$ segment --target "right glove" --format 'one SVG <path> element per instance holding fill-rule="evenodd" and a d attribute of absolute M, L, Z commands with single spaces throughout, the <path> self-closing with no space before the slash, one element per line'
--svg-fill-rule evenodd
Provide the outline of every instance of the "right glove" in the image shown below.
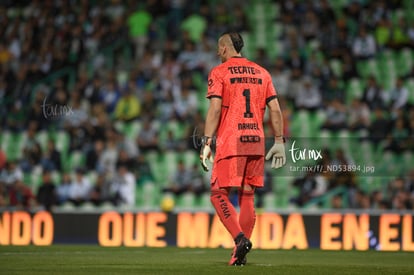
<path fill-rule="evenodd" d="M 279 143 L 275 142 L 271 149 L 268 152 L 265 158 L 267 160 L 271 159 L 272 157 L 272 161 L 271 168 L 276 169 L 277 169 L 285 165 L 286 161 L 286 157 L 284 143 Z"/>
<path fill-rule="evenodd" d="M 207 140 L 212 138 L 204 136 L 201 141 L 202 141 L 202 145 L 200 153 L 200 162 L 205 172 L 209 171 L 209 169 L 206 162 L 208 159 L 212 164 L 214 160 L 211 149 L 210 144 Z"/>

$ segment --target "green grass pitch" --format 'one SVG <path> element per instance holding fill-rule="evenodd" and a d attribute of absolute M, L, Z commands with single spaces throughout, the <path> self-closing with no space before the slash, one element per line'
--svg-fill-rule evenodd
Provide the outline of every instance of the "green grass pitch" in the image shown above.
<path fill-rule="evenodd" d="M 306 251 L 290 250 L 253 250 L 248 255 L 248 265 L 240 267 L 227 266 L 231 251 L 227 249 L 185 249 L 172 247 L 162 248 L 107 248 L 90 245 L 55 245 L 47 247 L 10 247 L 0 246 L 0 274 L 90 274 L 231 274 L 361 274 L 414 274 L 414 253 L 402 252 L 385 252 L 369 251 L 365 252 L 349 251 L 324 251 L 311 249 Z"/>

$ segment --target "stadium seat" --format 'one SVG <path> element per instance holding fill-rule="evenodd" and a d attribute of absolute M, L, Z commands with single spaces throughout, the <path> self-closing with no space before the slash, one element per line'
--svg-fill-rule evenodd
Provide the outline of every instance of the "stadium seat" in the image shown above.
<path fill-rule="evenodd" d="M 363 94 L 363 90 L 364 88 L 361 79 L 355 77 L 348 81 L 348 82 L 346 86 L 346 100 L 348 105 L 350 105 L 350 104 L 354 98 L 361 98 Z"/>
<path fill-rule="evenodd" d="M 413 60 L 412 62 L 413 57 L 412 50 L 408 48 L 404 48 L 398 52 L 396 52 L 395 59 L 396 66 L 397 70 L 397 75 L 400 76 L 404 76 L 408 74 L 411 70 L 413 65 Z"/>
<path fill-rule="evenodd" d="M 115 207 L 112 203 L 108 202 L 104 202 L 100 205 L 99 209 L 103 211 L 111 211 L 115 209 Z"/>
<path fill-rule="evenodd" d="M 407 79 L 405 82 L 405 87 L 408 89 L 409 93 L 408 101 L 409 103 L 414 105 L 414 78 L 410 77 L 412 78 Z"/>
<path fill-rule="evenodd" d="M 70 141 L 70 137 L 68 133 L 62 130 L 63 131 L 58 131 L 54 136 L 55 143 L 56 145 L 56 149 L 62 153 L 60 154 L 65 154 L 68 152 L 69 148 Z"/>
<path fill-rule="evenodd" d="M 122 133 L 126 135 L 126 137 L 134 141 L 137 137 L 142 127 L 142 124 L 140 120 L 136 119 L 132 121 L 124 124 L 123 132 Z"/>
<path fill-rule="evenodd" d="M 64 211 L 71 212 L 75 211 L 77 208 L 72 202 L 66 201 L 68 202 L 65 202 L 57 208 L 61 211 Z"/>
<path fill-rule="evenodd" d="M 187 150 L 182 153 L 182 158 L 187 168 L 191 168 L 194 164 L 198 164 L 199 160 L 199 153 L 195 150 Z"/>
<path fill-rule="evenodd" d="M 31 177 L 30 182 L 31 188 L 33 193 L 36 194 L 39 188 L 42 183 L 42 169 L 40 165 L 35 167 L 34 167 L 31 172 Z"/>
<path fill-rule="evenodd" d="M 160 190 L 152 183 L 147 183 L 142 186 L 141 200 L 142 202 L 141 206 L 145 209 L 153 209 L 159 206 Z"/>
<path fill-rule="evenodd" d="M 340 78 L 342 75 L 342 67 L 340 59 L 334 58 L 332 59 L 331 59 L 329 63 L 330 63 L 330 67 L 336 77 Z"/>
<path fill-rule="evenodd" d="M 205 211 L 206 211 L 210 212 L 214 210 L 214 209 L 210 201 L 210 194 L 211 193 L 207 192 L 203 194 L 202 194 L 199 200 L 199 206 L 200 210 Z"/>
<path fill-rule="evenodd" d="M 145 154 L 147 160 L 150 167 L 155 180 L 158 184 L 159 183 L 163 181 L 165 172 L 163 172 L 162 164 L 160 158 L 159 154 L 155 151 L 150 151 Z"/>
<path fill-rule="evenodd" d="M 76 150 L 71 153 L 70 152 L 69 159 L 67 165 L 68 165 L 67 170 L 73 171 L 74 170 L 79 167 L 83 167 L 85 164 L 85 155 L 82 151 L 78 150 Z"/>
<path fill-rule="evenodd" d="M 49 137 L 49 135 L 47 131 L 45 130 L 42 130 L 38 131 L 35 137 L 36 141 L 38 142 L 41 147 L 42 151 L 48 150 L 47 149 L 47 145 Z"/>
<path fill-rule="evenodd" d="M 161 165 L 161 170 L 157 172 L 162 174 L 162 180 L 161 184 L 162 186 L 166 186 L 171 177 L 173 177 L 177 170 L 178 158 L 179 153 L 178 153 L 174 151 L 169 151 L 164 153 Z"/>
<path fill-rule="evenodd" d="M 195 196 L 194 193 L 190 192 L 186 192 L 176 197 L 176 202 L 177 210 L 182 211 L 187 211 L 195 208 L 196 204 Z"/>
<path fill-rule="evenodd" d="M 274 192 L 270 192 L 265 194 L 264 195 L 263 201 L 264 205 L 263 206 L 265 211 L 270 211 L 274 210 L 277 205 L 277 197 Z"/>
<path fill-rule="evenodd" d="M 275 177 L 274 185 L 275 187 L 274 191 L 276 195 L 276 207 L 281 208 L 285 208 L 287 207 L 289 203 L 289 199 L 291 198 L 291 182 L 292 178 L 288 177 Z"/>
<path fill-rule="evenodd" d="M 4 131 L 2 135 L 2 145 L 1 143 L 2 149 L 6 155 L 8 160 L 18 160 L 22 158 L 23 154 L 23 149 L 25 145 L 26 138 L 26 133 L 24 132 L 15 133 L 8 131 Z"/>
<path fill-rule="evenodd" d="M 98 209 L 92 202 L 85 202 L 81 204 L 77 209 L 78 210 L 84 212 L 89 212 L 94 211 Z"/>
<path fill-rule="evenodd" d="M 62 176 L 60 172 L 56 170 L 54 170 L 54 172 L 53 170 L 51 174 L 52 180 L 52 181 L 55 185 L 59 185 L 61 182 Z"/>

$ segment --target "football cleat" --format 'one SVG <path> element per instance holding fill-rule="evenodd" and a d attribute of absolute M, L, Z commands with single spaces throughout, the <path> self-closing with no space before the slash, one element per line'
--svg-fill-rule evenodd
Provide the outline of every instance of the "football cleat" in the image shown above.
<path fill-rule="evenodd" d="M 246 256 L 247 253 L 251 250 L 252 246 L 252 242 L 243 235 L 239 235 L 236 239 L 236 244 L 231 255 L 231 258 L 228 265 L 241 266 L 245 265 L 247 261 Z"/>

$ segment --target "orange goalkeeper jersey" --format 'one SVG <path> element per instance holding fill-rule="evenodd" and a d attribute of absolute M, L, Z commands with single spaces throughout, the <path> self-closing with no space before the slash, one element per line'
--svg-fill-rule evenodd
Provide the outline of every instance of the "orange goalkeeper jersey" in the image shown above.
<path fill-rule="evenodd" d="M 209 75 L 208 84 L 207 98 L 218 97 L 222 99 L 222 107 L 221 116 L 216 135 L 216 160 L 232 156 L 253 155 L 264 155 L 264 141 L 263 119 L 267 102 L 268 102 L 276 97 L 276 91 L 273 85 L 271 77 L 268 71 L 257 64 L 242 57 L 234 57 L 212 69 Z"/>

